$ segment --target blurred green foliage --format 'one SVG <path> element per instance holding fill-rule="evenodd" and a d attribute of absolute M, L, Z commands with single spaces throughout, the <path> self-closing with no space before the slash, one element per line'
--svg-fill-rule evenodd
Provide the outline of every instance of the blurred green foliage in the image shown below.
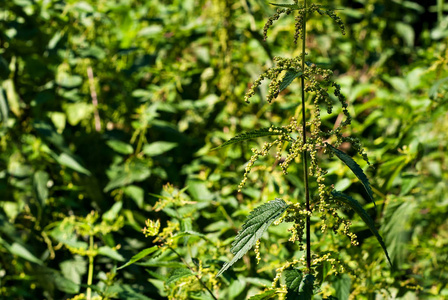
<path fill-rule="evenodd" d="M 123 1 L 103 0 L 0 0 L 0 297 L 7 299 L 61 299 L 91 297 L 114 299 L 206 299 L 208 294 L 185 266 L 185 261 L 220 299 L 246 299 L 269 287 L 279 263 L 302 256 L 288 240 L 287 226 L 272 227 L 260 246 L 266 254 L 256 268 L 256 257 L 248 255 L 222 278 L 214 277 L 227 257 L 233 237 L 251 209 L 281 195 L 284 199 L 303 197 L 303 184 L 298 171 L 291 170 L 286 182 L 272 160 L 256 165 L 249 179 L 253 183 L 241 193 L 236 192 L 251 145 L 259 145 L 259 140 L 213 152 L 208 151 L 240 132 L 284 123 L 285 118 L 298 108 L 297 84 L 290 85 L 271 106 L 259 100 L 268 90 L 264 84 L 249 106 L 242 101 L 249 85 L 272 61 L 273 55 L 298 55 L 290 35 L 293 18 L 282 18 L 265 43 L 261 33 L 265 19 L 275 11 L 267 2 L 250 0 L 127 0 Z M 313 252 L 336 253 L 347 272 L 343 275 L 321 271 L 330 284 L 321 286 L 321 297 L 336 296 L 340 299 L 435 299 L 448 298 L 448 113 L 448 4 L 398 0 L 333 0 L 347 26 L 347 36 L 341 36 L 330 20 L 311 20 L 308 42 L 309 56 L 334 69 L 354 115 L 351 134 L 362 138 L 373 166 L 367 169 L 379 207 L 375 208 L 363 200 L 363 185 L 340 163 L 321 158 L 331 171 L 327 176 L 342 191 L 350 186 L 355 196 L 376 219 L 397 269 L 390 270 L 381 250 L 359 217 L 353 220 L 361 245 L 356 248 L 330 234 L 322 235 L 319 228 L 313 228 Z M 141 231 L 146 219 L 159 220 L 166 240 L 146 238 Z M 148 251 L 129 267 L 115 270 L 142 250 L 161 245 L 157 251 Z M 162 245 L 167 242 L 178 255 Z"/>

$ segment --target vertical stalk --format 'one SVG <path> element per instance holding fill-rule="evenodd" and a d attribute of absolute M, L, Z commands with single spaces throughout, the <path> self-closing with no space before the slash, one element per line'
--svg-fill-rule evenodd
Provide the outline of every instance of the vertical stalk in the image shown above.
<path fill-rule="evenodd" d="M 94 256 L 93 252 L 94 248 L 94 239 L 93 235 L 90 235 L 89 240 L 89 256 L 88 254 L 89 260 L 89 264 L 88 277 L 87 284 L 89 287 L 87 288 L 86 297 L 87 300 L 91 300 L 91 290 L 90 286 L 92 285 L 93 279 L 94 260 Z"/>
<path fill-rule="evenodd" d="M 309 188 L 308 177 L 308 171 L 307 150 L 303 149 L 302 153 L 304 173 L 305 189 L 306 209 L 308 213 L 306 217 L 306 263 L 309 273 L 311 269 L 311 258 L 310 225 L 310 211 L 311 213 L 310 204 Z M 306 116 L 305 112 L 306 108 L 305 97 L 305 81 L 303 76 L 301 76 L 302 105 L 302 134 L 303 144 L 306 145 Z M 304 12 L 303 16 L 302 37 L 302 71 L 306 70 L 305 69 L 305 61 L 306 39 L 307 0 L 304 0 Z"/>

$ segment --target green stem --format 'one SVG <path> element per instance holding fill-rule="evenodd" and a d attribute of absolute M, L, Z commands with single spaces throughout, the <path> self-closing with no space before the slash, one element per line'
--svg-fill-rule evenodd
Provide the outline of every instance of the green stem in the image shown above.
<path fill-rule="evenodd" d="M 302 152 L 304 174 L 305 188 L 306 210 L 310 213 L 311 212 L 310 205 L 309 187 L 308 178 L 308 170 L 307 151 L 305 148 Z M 303 144 L 306 145 L 306 116 L 305 112 L 306 108 L 305 93 L 305 83 L 304 76 L 301 76 L 302 105 L 302 134 Z M 310 215 L 308 214 L 306 217 L 306 263 L 309 273 L 311 269 L 311 257 L 310 224 Z M 302 32 L 302 73 L 305 69 L 305 61 L 306 39 L 306 34 L 307 2 L 308 1 L 304 0 L 304 10 Z"/>
<path fill-rule="evenodd" d="M 167 247 L 176 254 L 182 262 L 194 275 L 198 280 L 200 284 L 204 287 L 214 300 L 218 300 L 214 295 L 213 293 L 201 279 L 198 274 L 194 274 L 196 273 L 195 271 L 188 263 L 175 249 L 170 246 Z"/>
<path fill-rule="evenodd" d="M 88 277 L 87 284 L 89 287 L 87 288 L 86 297 L 87 300 L 91 300 L 91 290 L 90 286 L 92 285 L 93 281 L 94 260 L 93 250 L 94 246 L 94 242 L 93 235 L 90 235 L 89 240 L 89 255 L 88 253 L 89 260 L 89 264 Z"/>

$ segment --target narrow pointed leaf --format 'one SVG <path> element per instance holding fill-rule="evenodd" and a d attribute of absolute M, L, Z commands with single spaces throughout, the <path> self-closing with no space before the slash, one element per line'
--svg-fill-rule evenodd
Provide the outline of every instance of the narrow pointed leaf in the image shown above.
<path fill-rule="evenodd" d="M 260 137 L 287 134 L 287 130 L 281 127 L 271 127 L 269 128 L 264 128 L 244 133 L 240 134 L 225 142 L 219 146 L 212 149 L 211 150 L 211 151 L 219 149 L 224 147 L 230 145 L 244 141 Z"/>
<path fill-rule="evenodd" d="M 299 77 L 304 73 L 300 71 L 299 72 L 289 70 L 291 71 L 287 71 L 287 72 L 283 78 L 283 79 L 279 86 L 279 92 L 281 92 L 292 83 L 294 79 Z"/>
<path fill-rule="evenodd" d="M 153 247 L 145 249 L 140 252 L 132 257 L 131 260 L 122 266 L 116 269 L 118 270 L 128 266 L 132 264 L 149 255 L 158 250 L 158 248 L 157 246 L 153 246 Z"/>
<path fill-rule="evenodd" d="M 373 193 L 368 179 L 361 168 L 352 158 L 342 151 L 334 147 L 329 144 L 327 144 L 330 148 L 333 153 L 343 162 L 348 166 L 361 182 L 363 185 L 369 197 L 376 207 L 376 204 L 373 198 Z"/>
<path fill-rule="evenodd" d="M 261 238 L 263 234 L 274 221 L 279 218 L 288 207 L 285 201 L 281 199 L 276 199 L 262 205 L 251 212 L 239 233 L 232 244 L 231 253 L 235 255 L 232 260 L 224 265 L 218 273 L 217 276 L 219 276 L 241 258 L 255 245 L 256 241 Z"/>
<path fill-rule="evenodd" d="M 279 7 L 283 7 L 297 10 L 302 8 L 300 6 L 296 4 L 292 4 L 284 3 L 283 4 L 279 3 L 280 4 L 274 3 L 270 3 L 271 5 Z"/>
<path fill-rule="evenodd" d="M 383 249 L 388 260 L 391 266 L 393 265 L 390 258 L 385 244 L 381 236 L 375 227 L 373 220 L 371 218 L 363 208 L 358 201 L 347 195 L 335 190 L 331 192 L 334 198 L 349 206 L 351 208 L 357 213 L 358 213 L 363 220 L 377 239 Z"/>

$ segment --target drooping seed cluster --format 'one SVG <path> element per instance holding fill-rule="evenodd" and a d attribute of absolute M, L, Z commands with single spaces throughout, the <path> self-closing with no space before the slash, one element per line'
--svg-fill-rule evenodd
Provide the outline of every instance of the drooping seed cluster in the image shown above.
<path fill-rule="evenodd" d="M 281 15 L 285 13 L 285 14 L 289 15 L 292 11 L 293 13 L 293 9 L 287 8 L 289 9 L 277 9 L 277 11 L 274 15 L 270 17 L 264 26 L 263 31 L 264 40 L 268 39 L 267 38 L 267 33 L 269 29 L 273 24 L 273 23 L 279 19 Z"/>

